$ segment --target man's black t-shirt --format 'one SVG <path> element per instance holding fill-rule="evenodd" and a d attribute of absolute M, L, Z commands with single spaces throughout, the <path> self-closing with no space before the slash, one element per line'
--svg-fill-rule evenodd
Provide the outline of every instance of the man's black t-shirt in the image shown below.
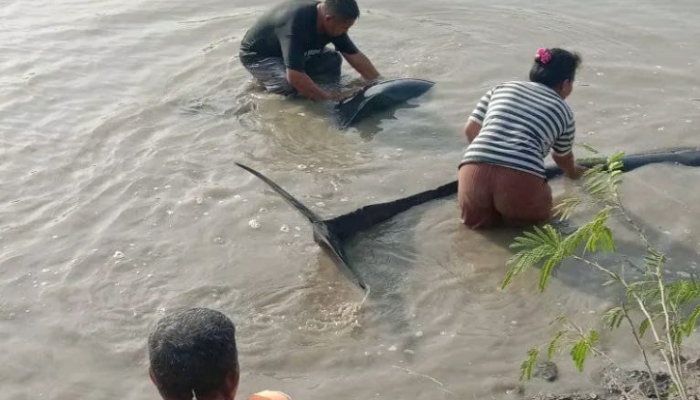
<path fill-rule="evenodd" d="M 241 59 L 252 60 L 273 57 L 283 58 L 286 67 L 297 71 L 304 72 L 305 58 L 321 51 L 329 43 L 333 43 L 337 51 L 349 54 L 355 54 L 359 51 L 346 33 L 336 37 L 331 37 L 319 34 L 317 30 L 317 6 L 320 2 L 313 0 L 289 0 L 276 6 L 261 17 L 258 21 L 246 34 L 241 44 Z"/>

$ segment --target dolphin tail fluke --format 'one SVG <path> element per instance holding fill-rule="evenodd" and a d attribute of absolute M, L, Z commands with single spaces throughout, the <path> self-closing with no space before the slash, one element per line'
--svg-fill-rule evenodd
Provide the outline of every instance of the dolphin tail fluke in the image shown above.
<path fill-rule="evenodd" d="M 321 222 L 322 220 L 318 215 L 309 209 L 285 190 L 261 173 L 245 165 L 239 163 L 235 163 L 236 165 L 252 174 L 263 181 L 282 197 L 288 203 L 308 219 L 312 224 Z"/>
<path fill-rule="evenodd" d="M 239 167 L 249 172 L 267 184 L 289 204 L 306 217 L 313 227 L 314 237 L 314 241 L 331 253 L 337 260 L 336 265 L 340 267 L 341 271 L 347 274 L 350 279 L 355 281 L 358 286 L 365 291 L 369 289 L 361 277 L 348 260 L 343 249 L 342 243 L 338 238 L 336 233 L 330 228 L 328 224 L 285 190 L 268 178 L 259 172 L 249 167 L 239 163 L 234 163 Z"/>

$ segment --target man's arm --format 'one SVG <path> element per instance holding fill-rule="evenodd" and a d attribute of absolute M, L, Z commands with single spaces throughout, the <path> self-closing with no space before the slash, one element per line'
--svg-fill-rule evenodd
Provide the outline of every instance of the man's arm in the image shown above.
<path fill-rule="evenodd" d="M 357 53 L 353 54 L 345 53 L 341 53 L 348 63 L 366 80 L 372 81 L 380 77 L 380 74 L 371 62 L 363 53 L 358 51 Z"/>
<path fill-rule="evenodd" d="M 288 68 L 286 75 L 288 82 L 292 86 L 302 95 L 314 101 L 321 100 L 332 100 L 332 95 L 322 89 L 305 73 Z"/>
<path fill-rule="evenodd" d="M 339 101 L 355 93 L 355 89 L 337 93 L 330 93 L 322 89 L 305 73 L 287 68 L 287 80 L 300 94 L 314 101 L 323 100 L 332 100 Z"/>
<path fill-rule="evenodd" d="M 305 53 L 307 39 L 306 32 L 298 30 L 297 26 L 304 26 L 291 23 L 281 28 L 277 33 L 280 43 L 286 68 L 286 78 L 289 84 L 297 90 L 302 95 L 314 101 L 323 100 L 340 100 L 352 94 L 352 92 L 334 93 L 330 93 L 320 88 L 305 72 Z"/>
<path fill-rule="evenodd" d="M 290 37 L 286 37 L 281 40 L 283 52 L 283 56 L 286 66 L 286 78 L 289 84 L 297 90 L 302 95 L 314 101 L 321 100 L 332 100 L 332 95 L 319 87 L 304 71 L 305 63 L 303 50 L 303 46 L 298 39 Z"/>
<path fill-rule="evenodd" d="M 365 80 L 372 81 L 380 77 L 379 73 L 372 63 L 357 47 L 353 42 L 349 35 L 345 33 L 331 40 L 338 51 L 342 54 L 345 59 Z"/>
<path fill-rule="evenodd" d="M 289 84 L 297 90 L 302 95 L 312 100 L 331 100 L 331 94 L 323 90 L 317 85 L 313 81 L 305 72 L 305 53 L 307 46 L 308 36 L 304 29 L 306 25 L 299 21 L 295 18 L 277 29 L 276 33 L 279 40 L 283 58 L 286 68 L 286 78 Z"/>

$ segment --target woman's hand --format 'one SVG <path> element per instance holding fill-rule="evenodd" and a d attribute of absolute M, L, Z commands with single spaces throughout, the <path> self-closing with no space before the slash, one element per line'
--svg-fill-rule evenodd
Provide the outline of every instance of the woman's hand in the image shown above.
<path fill-rule="evenodd" d="M 567 177 L 573 180 L 576 180 L 581 178 L 588 169 L 589 168 L 576 164 L 572 170 L 566 173 Z"/>
<path fill-rule="evenodd" d="M 574 157 L 573 152 L 570 152 L 565 155 L 561 156 L 557 156 L 556 154 L 552 154 L 553 159 L 557 165 L 569 179 L 576 180 L 582 177 L 582 175 L 589 169 L 576 163 Z"/>

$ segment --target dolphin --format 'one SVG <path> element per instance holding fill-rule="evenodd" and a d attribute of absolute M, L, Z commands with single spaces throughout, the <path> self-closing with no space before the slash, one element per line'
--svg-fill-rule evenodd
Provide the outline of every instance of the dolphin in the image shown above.
<path fill-rule="evenodd" d="M 421 96 L 433 87 L 435 83 L 431 81 L 420 79 L 404 78 L 380 81 L 367 86 L 354 95 L 338 103 L 335 108 L 338 115 L 338 120 L 339 128 L 343 130 L 376 112 L 386 110 L 404 103 L 411 99 Z"/>
<path fill-rule="evenodd" d="M 235 164 L 253 174 L 268 185 L 307 219 L 313 228 L 315 242 L 331 253 L 340 269 L 348 275 L 362 290 L 367 290 L 368 286 L 358 273 L 356 268 L 350 263 L 344 250 L 344 243 L 358 233 L 386 221 L 411 208 L 433 200 L 443 198 L 457 193 L 458 183 L 454 181 L 441 186 L 389 202 L 368 205 L 346 214 L 330 219 L 324 220 L 310 210 L 290 194 L 259 172 L 240 163 Z M 622 160 L 623 166 L 621 171 L 626 172 L 651 164 L 668 163 L 693 167 L 700 167 L 700 148 L 687 148 L 662 149 L 658 151 L 627 155 Z M 580 159 L 578 163 L 589 168 L 605 164 L 607 157 L 594 157 L 596 158 Z M 563 171 L 554 165 L 546 166 L 546 179 L 552 179 L 562 175 Z"/>

